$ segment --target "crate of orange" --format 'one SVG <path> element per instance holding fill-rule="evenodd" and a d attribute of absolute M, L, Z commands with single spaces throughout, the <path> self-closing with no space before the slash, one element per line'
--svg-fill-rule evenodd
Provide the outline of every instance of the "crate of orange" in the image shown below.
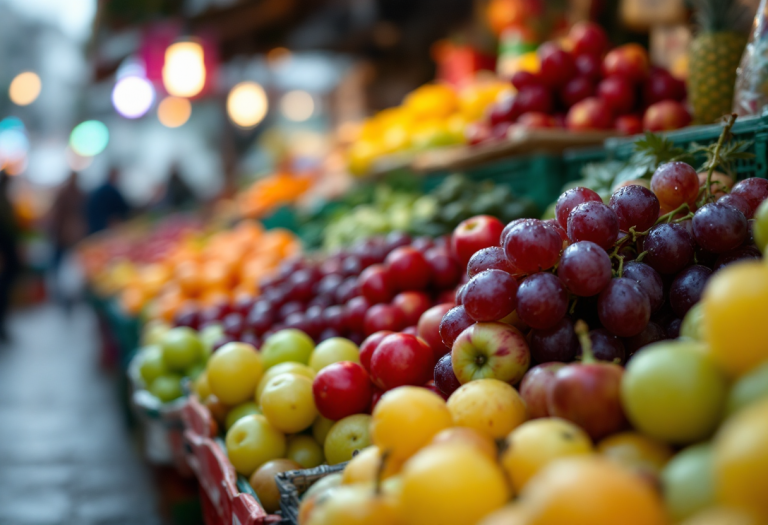
<path fill-rule="evenodd" d="M 256 181 L 238 197 L 238 204 L 242 216 L 249 218 L 262 218 L 282 206 L 292 204 L 309 190 L 312 185 L 312 176 L 307 174 L 295 174 L 281 171 Z"/>
<path fill-rule="evenodd" d="M 293 233 L 279 228 L 265 231 L 258 222 L 244 221 L 231 230 L 215 233 L 202 242 L 182 246 L 168 257 L 163 264 L 170 270 L 166 280 L 159 289 L 143 287 L 139 293 L 145 300 L 140 309 L 149 306 L 149 316 L 171 322 L 183 310 L 198 310 L 213 306 L 232 303 L 243 297 L 252 297 L 259 293 L 258 282 L 274 271 L 282 260 L 300 253 L 302 245 Z"/>

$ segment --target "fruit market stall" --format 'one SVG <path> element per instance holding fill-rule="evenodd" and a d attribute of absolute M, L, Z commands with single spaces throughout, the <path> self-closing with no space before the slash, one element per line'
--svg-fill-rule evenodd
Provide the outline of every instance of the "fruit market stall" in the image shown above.
<path fill-rule="evenodd" d="M 299 524 L 374 523 L 401 524 L 696 523 L 764 523 L 768 516 L 761 488 L 767 471 L 766 340 L 762 325 L 768 314 L 768 181 L 735 166 L 757 166 L 731 119 L 711 146 L 676 144 L 651 134 L 636 143 L 638 176 L 606 189 L 574 186 L 558 196 L 551 219 L 520 218 L 504 222 L 490 215 L 470 217 L 443 238 L 413 237 L 403 233 L 370 234 L 323 253 L 290 250 L 259 277 L 257 289 L 226 300 L 190 302 L 205 291 L 186 287 L 187 301 L 173 312 L 156 310 L 135 363 L 149 391 L 170 400 L 184 394 L 180 386 L 166 397 L 164 384 L 189 376 L 190 393 L 183 410 L 188 461 L 199 479 L 211 522 L 270 523 L 293 515 Z M 243 235 L 242 247 L 271 234 Z M 301 479 L 298 506 L 291 480 Z"/>

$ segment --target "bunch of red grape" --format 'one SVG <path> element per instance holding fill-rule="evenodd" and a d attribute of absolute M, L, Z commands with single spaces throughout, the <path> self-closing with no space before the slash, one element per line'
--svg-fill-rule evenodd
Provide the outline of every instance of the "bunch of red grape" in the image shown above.
<path fill-rule="evenodd" d="M 636 183 L 617 188 L 606 205 L 596 192 L 581 186 L 564 192 L 557 201 L 555 220 L 519 219 L 505 226 L 498 244 L 477 251 L 466 264 L 469 281 L 456 292 L 456 306 L 445 315 L 440 326 L 441 337 L 449 349 L 460 333 L 476 322 L 503 321 L 526 329 L 533 362 L 572 361 L 581 351 L 574 329 L 574 322 L 582 318 L 591 329 L 589 334 L 596 359 L 624 364 L 638 348 L 662 339 L 677 337 L 683 317 L 699 299 L 711 274 L 736 260 L 761 258 L 751 233 L 754 211 L 768 196 L 768 179 L 748 178 L 729 188 L 727 182 L 709 182 L 685 162 L 672 162 L 661 165 L 653 175 L 649 188 Z M 720 174 L 718 181 L 729 180 Z"/>
<path fill-rule="evenodd" d="M 284 261 L 276 274 L 260 282 L 261 294 L 255 297 L 242 297 L 231 304 L 220 304 L 198 311 L 186 311 L 176 320 L 176 324 L 203 330 L 209 324 L 221 324 L 225 335 L 214 345 L 215 349 L 231 341 L 244 341 L 259 347 L 261 342 L 274 332 L 286 328 L 300 329 L 318 342 L 341 335 L 360 345 L 366 335 L 381 330 L 400 331 L 412 327 L 412 333 L 422 313 L 438 302 L 443 302 L 442 292 L 447 291 L 450 301 L 461 278 L 460 264 L 452 255 L 446 238 L 434 239 L 423 237 L 413 239 L 405 234 L 396 232 L 384 237 L 373 237 L 323 257 L 307 256 Z"/>

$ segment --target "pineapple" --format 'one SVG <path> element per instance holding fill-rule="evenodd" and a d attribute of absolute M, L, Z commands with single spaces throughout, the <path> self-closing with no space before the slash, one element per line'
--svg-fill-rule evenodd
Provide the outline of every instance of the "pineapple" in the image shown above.
<path fill-rule="evenodd" d="M 740 0 L 694 0 L 695 13 L 698 26 L 698 33 L 691 43 L 688 83 L 689 99 L 693 109 L 695 122 L 701 124 L 711 124 L 730 112 L 732 107 L 737 68 L 747 41 L 747 33 L 744 23 L 749 24 L 750 14 Z"/>

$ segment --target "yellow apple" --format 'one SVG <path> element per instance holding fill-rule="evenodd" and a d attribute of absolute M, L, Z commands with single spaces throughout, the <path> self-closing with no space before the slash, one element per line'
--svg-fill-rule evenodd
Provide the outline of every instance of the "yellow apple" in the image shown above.
<path fill-rule="evenodd" d="M 268 462 L 259 467 L 251 476 L 249 480 L 250 485 L 256 493 L 264 509 L 271 514 L 280 509 L 280 494 L 274 477 L 279 473 L 294 470 L 300 470 L 302 466 L 294 461 L 287 459 L 277 459 Z"/>
<path fill-rule="evenodd" d="M 328 433 L 324 445 L 324 451 L 327 462 L 331 465 L 337 464 L 352 459 L 354 452 L 365 448 L 370 445 L 370 438 L 369 431 L 371 416 L 360 414 L 356 414 L 342 419 L 335 423 Z"/>
<path fill-rule="evenodd" d="M 301 465 L 302 468 L 313 468 L 318 466 L 324 462 L 324 455 L 322 447 L 310 436 L 304 435 L 296 435 L 288 438 L 286 457 Z"/>
<path fill-rule="evenodd" d="M 228 457 L 238 473 L 249 477 L 255 470 L 268 461 L 284 457 L 286 450 L 286 439 L 283 433 L 273 427 L 263 415 L 249 415 L 238 420 L 227 432 L 225 441 Z"/>
<path fill-rule="evenodd" d="M 312 425 L 318 415 L 314 400 L 312 389 L 312 380 L 306 377 L 295 374 L 280 374 L 269 381 L 261 395 L 261 407 L 265 416 L 274 427 L 285 433 L 296 433 L 304 430 Z"/>
<path fill-rule="evenodd" d="M 285 373 L 291 373 L 304 376 L 314 381 L 315 371 L 306 365 L 294 362 L 285 362 L 276 365 L 266 370 L 261 379 L 257 387 L 255 394 L 255 400 L 257 404 L 260 404 L 261 395 L 266 385 L 270 380 L 278 375 Z"/>
<path fill-rule="evenodd" d="M 254 393 L 263 373 L 263 367 L 260 354 L 252 345 L 244 343 L 228 343 L 219 349 L 208 361 L 207 370 L 208 382 L 212 393 L 222 402 L 229 405 L 236 405 L 253 399 Z"/>
<path fill-rule="evenodd" d="M 343 361 L 360 362 L 358 346 L 351 341 L 347 339 L 339 337 L 334 337 L 321 342 L 312 353 L 309 360 L 309 365 L 315 372 L 319 372 L 323 368 L 334 363 Z"/>
<path fill-rule="evenodd" d="M 527 419 L 527 409 L 525 403 L 515 389 L 509 384 L 496 379 L 487 378 L 473 381 L 463 385 L 459 388 L 449 397 L 447 405 L 455 425 L 472 428 L 489 436 L 494 439 L 502 439 Z"/>

